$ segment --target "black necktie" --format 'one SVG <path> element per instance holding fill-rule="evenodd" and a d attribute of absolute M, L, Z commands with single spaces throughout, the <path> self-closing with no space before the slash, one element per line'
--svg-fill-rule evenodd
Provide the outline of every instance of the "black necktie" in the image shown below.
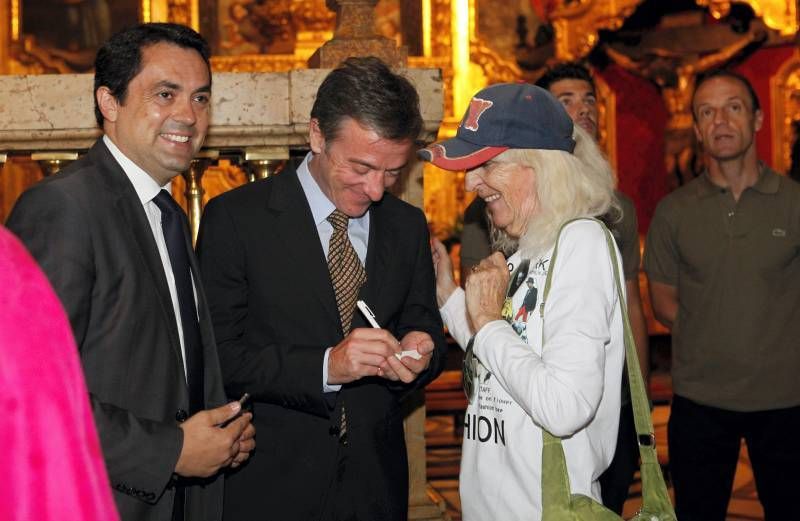
<path fill-rule="evenodd" d="M 161 211 L 161 224 L 175 280 L 182 327 L 189 397 L 190 415 L 204 409 L 204 390 L 203 381 L 204 371 L 203 350 L 192 283 L 189 255 L 188 225 L 185 214 L 167 191 L 162 189 L 153 201 Z"/>

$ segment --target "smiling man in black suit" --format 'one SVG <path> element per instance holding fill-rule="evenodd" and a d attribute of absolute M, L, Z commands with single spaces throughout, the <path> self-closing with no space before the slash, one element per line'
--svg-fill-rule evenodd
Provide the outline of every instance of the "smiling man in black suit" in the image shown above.
<path fill-rule="evenodd" d="M 240 188 L 212 200 L 205 209 L 198 246 L 228 393 L 235 395 L 247 389 L 255 399 L 255 421 L 260 437 L 258 454 L 226 482 L 225 520 L 247 519 L 406 521 L 409 484 L 400 399 L 440 374 L 446 349 L 434 293 L 435 289 L 426 222 L 422 212 L 385 192 L 405 169 L 422 126 L 417 93 L 408 80 L 397 75 L 376 58 L 350 58 L 326 77 L 317 93 L 310 120 L 310 152 L 297 169 L 288 168 L 273 177 Z M 370 304 L 382 329 L 371 329 L 355 308 L 357 297 Z M 394 356 L 404 350 L 418 350 L 419 358 Z"/>
<path fill-rule="evenodd" d="M 236 402 L 226 405 L 213 333 L 196 262 L 188 236 L 187 218 L 168 193 L 171 179 L 186 169 L 203 142 L 208 128 L 211 81 L 208 45 L 193 29 L 173 24 L 142 24 L 116 34 L 99 50 L 95 64 L 95 114 L 104 134 L 83 158 L 24 193 L 8 219 L 8 227 L 20 237 L 44 270 L 67 311 L 77 342 L 116 504 L 123 520 L 220 520 L 223 480 L 216 479 L 219 468 L 241 464 L 255 445 L 249 412 L 223 429 L 218 425 L 238 413 L 240 406 Z"/>

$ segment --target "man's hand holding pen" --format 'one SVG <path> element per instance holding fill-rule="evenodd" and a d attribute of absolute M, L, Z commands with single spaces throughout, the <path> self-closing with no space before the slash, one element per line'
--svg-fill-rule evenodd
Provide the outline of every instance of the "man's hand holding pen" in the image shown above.
<path fill-rule="evenodd" d="M 333 385 L 351 382 L 366 376 L 375 376 L 394 381 L 411 382 L 428 367 L 434 347 L 431 337 L 426 332 L 412 331 L 406 334 L 400 342 L 387 330 L 380 328 L 373 313 L 363 301 L 358 301 L 358 308 L 373 328 L 357 328 L 352 330 L 345 339 L 331 350 L 328 361 L 328 384 Z"/>

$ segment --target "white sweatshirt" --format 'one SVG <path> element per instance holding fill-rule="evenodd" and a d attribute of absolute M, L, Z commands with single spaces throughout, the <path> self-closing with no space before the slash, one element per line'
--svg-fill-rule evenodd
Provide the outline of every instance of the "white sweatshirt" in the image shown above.
<path fill-rule="evenodd" d="M 542 426 L 554 435 L 562 437 L 572 492 L 588 495 L 600 501 L 600 487 L 597 479 L 610 463 L 616 446 L 621 394 L 620 384 L 624 355 L 623 327 L 620 305 L 625 303 L 618 296 L 605 236 L 598 223 L 589 220 L 570 223 L 562 232 L 549 296 L 545 306 L 545 350 L 541 348 L 542 324 L 539 309 L 552 250 L 539 259 L 531 260 L 528 275 L 539 295 L 532 313 L 519 313 L 529 286 L 524 280 L 513 295 L 510 322 L 499 320 L 488 323 L 475 335 L 474 352 L 481 362 L 475 384 L 476 394 L 466 412 L 460 478 L 460 491 L 464 521 L 513 520 L 541 520 L 541 476 Z M 464 291 L 458 288 L 440 310 L 446 326 L 463 350 L 472 334 L 467 321 Z M 518 252 L 508 259 L 510 271 L 514 271 L 521 260 Z"/>

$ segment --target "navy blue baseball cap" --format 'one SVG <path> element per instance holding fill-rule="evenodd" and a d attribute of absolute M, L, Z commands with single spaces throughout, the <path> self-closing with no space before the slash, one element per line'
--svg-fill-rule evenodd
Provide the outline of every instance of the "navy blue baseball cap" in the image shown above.
<path fill-rule="evenodd" d="M 537 149 L 560 150 L 572 153 L 575 146 L 572 121 L 562 104 L 548 91 L 537 86 L 524 83 L 504 83 L 490 86 L 480 91 L 473 97 L 456 133 L 456 137 L 436 143 L 418 151 L 419 158 L 447 170 L 467 170 L 482 164 L 508 149 Z"/>

